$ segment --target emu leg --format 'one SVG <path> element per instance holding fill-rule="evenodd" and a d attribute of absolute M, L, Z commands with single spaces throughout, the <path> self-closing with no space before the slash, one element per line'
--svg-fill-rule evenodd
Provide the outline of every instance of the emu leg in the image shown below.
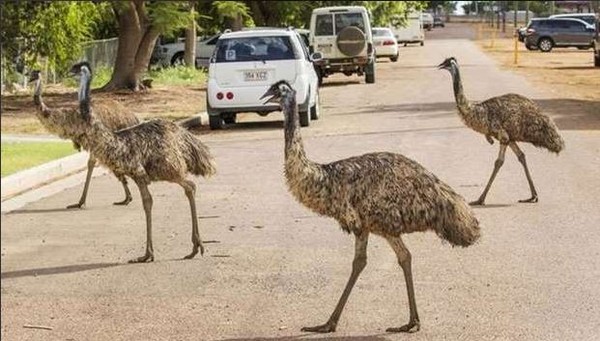
<path fill-rule="evenodd" d="M 388 241 L 395 252 L 397 256 L 399 264 L 403 271 L 407 289 L 409 304 L 409 311 L 410 315 L 408 324 L 400 327 L 386 329 L 386 331 L 394 333 L 399 332 L 405 332 L 412 333 L 420 330 L 420 323 L 417 310 L 412 276 L 411 263 L 411 254 L 404 244 L 400 237 L 396 238 L 390 238 Z"/>
<path fill-rule="evenodd" d="M 519 202 L 524 203 L 538 203 L 538 197 L 537 192 L 534 186 L 526 161 L 525 155 L 514 141 L 509 144 L 519 161 L 523 166 L 529 185 L 531 193 L 531 197 L 529 199 L 519 200 Z"/>
<path fill-rule="evenodd" d="M 139 188 L 142 200 L 146 218 L 147 237 L 146 248 L 146 252 L 144 256 L 130 260 L 129 263 L 134 263 L 149 262 L 154 261 L 153 249 L 152 240 L 152 218 L 151 213 L 153 202 L 152 197 L 148 189 L 148 184 L 144 181 L 136 180 L 136 183 Z"/>
<path fill-rule="evenodd" d="M 204 247 L 201 239 L 199 233 L 195 201 L 195 194 L 196 186 L 192 181 L 186 180 L 179 184 L 184 188 L 187 197 L 189 201 L 192 219 L 192 238 L 193 248 L 192 252 L 188 255 L 183 258 L 186 259 L 191 259 L 195 257 L 199 249 L 202 256 L 204 253 Z"/>
<path fill-rule="evenodd" d="M 501 144 L 498 157 L 494 165 L 494 169 L 488 182 L 483 192 L 480 196 L 478 200 L 471 202 L 470 205 L 485 205 L 485 199 L 490 188 L 499 170 L 503 164 L 506 150 L 508 144 Z"/>
<path fill-rule="evenodd" d="M 83 191 L 78 203 L 76 204 L 72 204 L 67 206 L 67 209 L 80 208 L 84 207 L 86 202 L 87 194 L 93 171 L 96 164 L 96 160 L 91 154 L 88 160 L 87 167 L 86 181 L 85 182 Z"/>
<path fill-rule="evenodd" d="M 125 194 L 125 199 L 121 201 L 117 202 L 114 202 L 113 205 L 122 205 L 124 206 L 129 204 L 132 200 L 132 196 L 130 191 L 128 187 L 126 176 L 114 174 L 122 184 Z"/>
<path fill-rule="evenodd" d="M 355 256 L 353 261 L 352 272 L 344 290 L 334 310 L 329 319 L 325 324 L 312 327 L 305 327 L 301 329 L 302 331 L 324 333 L 334 332 L 341 314 L 353 287 L 362 271 L 367 263 L 367 256 L 366 251 L 368 240 L 368 232 L 365 232 L 360 235 L 356 235 L 355 246 Z"/>

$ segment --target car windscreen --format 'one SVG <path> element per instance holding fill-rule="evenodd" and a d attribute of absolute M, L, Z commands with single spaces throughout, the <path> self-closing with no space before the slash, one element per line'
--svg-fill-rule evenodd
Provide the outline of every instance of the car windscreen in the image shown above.
<path fill-rule="evenodd" d="M 296 52 L 288 36 L 261 36 L 259 37 L 245 37 L 220 39 L 217 44 L 216 49 L 215 59 L 216 63 L 258 61 L 299 59 L 302 55 Z"/>
<path fill-rule="evenodd" d="M 338 33 L 344 28 L 349 26 L 353 26 L 358 27 L 361 31 L 366 32 L 365 29 L 363 17 L 361 13 L 335 13 L 335 32 Z"/>
<path fill-rule="evenodd" d="M 380 29 L 372 29 L 372 33 L 374 37 L 393 37 L 393 35 L 391 31 L 390 30 Z"/>

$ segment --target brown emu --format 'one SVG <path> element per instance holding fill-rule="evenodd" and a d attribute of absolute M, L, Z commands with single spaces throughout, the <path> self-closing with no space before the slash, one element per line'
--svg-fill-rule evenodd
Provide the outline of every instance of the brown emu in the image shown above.
<path fill-rule="evenodd" d="M 147 238 L 145 255 L 129 262 L 145 262 L 154 260 L 152 240 L 152 221 L 151 212 L 153 200 L 148 188 L 149 183 L 156 181 L 167 181 L 176 183 L 183 187 L 191 208 L 193 250 L 185 259 L 193 258 L 198 252 L 205 253 L 199 233 L 195 203 L 194 199 L 196 187 L 193 181 L 187 179 L 188 173 L 207 177 L 215 173 L 214 162 L 207 147 L 195 136 L 184 128 L 170 121 L 159 119 L 150 120 L 131 127 L 113 132 L 100 120 L 96 118 L 90 103 L 90 85 L 92 74 L 86 64 L 80 63 L 72 66 L 71 73 L 80 75 L 81 88 L 79 93 L 80 109 L 80 117 L 76 124 L 83 127 L 93 153 L 101 162 L 116 174 L 125 175 L 133 179 L 140 191 L 146 218 Z"/>
<path fill-rule="evenodd" d="M 386 239 L 394 250 L 405 277 L 408 295 L 410 318 L 408 324 L 398 328 L 388 328 L 388 332 L 417 332 L 420 328 L 414 292 L 411 268 L 411 255 L 401 238 L 402 234 L 431 230 L 453 245 L 466 247 L 473 244 L 480 236 L 480 226 L 471 209 L 461 196 L 416 162 L 399 154 L 387 153 L 372 153 L 324 164 L 314 163 L 306 157 L 299 129 L 299 118 L 295 92 L 286 81 L 278 81 L 262 96 L 270 101 L 280 103 L 284 116 L 285 144 L 285 174 L 289 190 L 298 201 L 317 213 L 337 219 L 342 230 L 355 235 L 355 253 L 351 275 L 333 313 L 325 324 L 313 327 L 304 327 L 303 331 L 327 333 L 335 331 L 340 316 L 352 289 L 367 261 L 367 245 L 369 234 L 373 233 Z"/>
<path fill-rule="evenodd" d="M 449 71 L 452 76 L 455 99 L 460 117 L 468 127 L 484 135 L 490 144 L 494 144 L 494 138 L 500 142 L 500 151 L 490 178 L 483 192 L 478 200 L 471 202 L 471 205 L 484 205 L 487 194 L 499 170 L 503 164 L 506 150 L 508 146 L 513 150 L 524 169 L 530 187 L 531 197 L 518 202 L 538 203 L 538 195 L 534 186 L 526 161 L 525 155 L 518 146 L 516 142 L 528 142 L 537 147 L 545 148 L 557 154 L 564 148 L 564 142 L 553 120 L 542 113 L 538 105 L 526 97 L 516 94 L 507 94 L 491 98 L 479 103 L 470 103 L 464 94 L 458 64 L 453 56 L 443 61 L 438 67 Z"/>
<path fill-rule="evenodd" d="M 90 143 L 85 132 L 76 128 L 85 128 L 79 125 L 69 124 L 69 122 L 74 122 L 79 116 L 79 111 L 77 107 L 52 109 L 48 108 L 43 101 L 41 95 L 41 82 L 40 71 L 35 70 L 30 73 L 30 82 L 35 82 L 35 87 L 33 101 L 37 108 L 36 116 L 45 128 L 50 132 L 58 135 L 59 137 L 72 140 L 76 149 L 90 151 Z M 104 105 L 94 104 L 94 111 L 97 116 L 109 130 L 117 130 L 129 127 L 139 123 L 139 119 L 134 114 L 129 111 L 124 109 L 122 105 L 115 101 L 103 104 Z M 94 168 L 96 164 L 96 159 L 91 151 L 87 165 L 87 173 L 83 191 L 78 203 L 67 206 L 67 208 L 81 208 L 85 206 L 89 186 Z M 125 200 L 113 203 L 116 205 L 127 205 L 132 199 L 125 176 L 117 176 L 123 186 L 125 194 Z"/>

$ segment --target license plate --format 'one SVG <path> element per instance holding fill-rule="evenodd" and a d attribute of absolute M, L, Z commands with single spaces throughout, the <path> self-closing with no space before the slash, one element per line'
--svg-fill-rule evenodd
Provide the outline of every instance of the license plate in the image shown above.
<path fill-rule="evenodd" d="M 244 80 L 247 81 L 262 81 L 267 79 L 267 76 L 268 72 L 263 70 L 264 71 L 245 71 L 244 74 Z"/>

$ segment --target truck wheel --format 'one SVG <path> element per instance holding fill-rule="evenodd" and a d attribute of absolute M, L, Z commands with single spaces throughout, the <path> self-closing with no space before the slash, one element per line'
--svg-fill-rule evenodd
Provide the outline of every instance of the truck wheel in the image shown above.
<path fill-rule="evenodd" d="M 310 119 L 313 120 L 318 120 L 320 117 L 320 100 L 318 90 L 315 97 L 315 103 L 310 109 Z"/>
<path fill-rule="evenodd" d="M 391 62 L 397 62 L 398 60 L 399 54 L 394 55 L 396 56 L 390 57 Z"/>
<path fill-rule="evenodd" d="M 211 130 L 215 130 L 222 129 L 224 124 L 224 123 L 223 119 L 220 114 L 216 115 L 209 115 L 209 125 Z"/>
<path fill-rule="evenodd" d="M 594 56 L 594 63 L 595 67 L 600 67 L 600 54 L 599 56 L 598 54 Z"/>
<path fill-rule="evenodd" d="M 223 120 L 225 124 L 235 124 L 236 122 L 236 113 L 229 113 L 223 115 Z"/>
<path fill-rule="evenodd" d="M 302 127 L 306 127 L 310 125 L 310 116 L 309 111 L 300 111 L 299 114 L 300 126 Z"/>
<path fill-rule="evenodd" d="M 420 46 L 424 46 L 424 41 L 421 41 L 420 44 Z"/>
<path fill-rule="evenodd" d="M 367 84 L 371 84 L 375 83 L 375 65 L 374 61 L 370 63 L 369 63 L 365 69 L 365 81 Z"/>

